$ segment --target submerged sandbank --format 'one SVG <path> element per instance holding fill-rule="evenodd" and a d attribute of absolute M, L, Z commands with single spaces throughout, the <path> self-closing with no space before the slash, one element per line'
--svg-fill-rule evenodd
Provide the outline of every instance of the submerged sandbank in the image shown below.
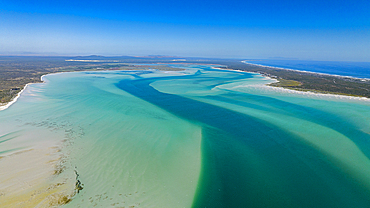
<path fill-rule="evenodd" d="M 300 70 L 285 68 L 270 66 L 263 65 L 259 64 L 250 63 L 246 61 L 240 61 L 243 63 L 256 66 L 267 68 L 271 68 L 275 69 L 291 71 L 302 72 L 310 74 L 316 74 L 329 76 L 347 78 L 362 80 L 370 80 L 370 79 L 366 78 L 360 78 L 348 76 L 330 74 L 315 72 Z M 368 98 L 356 96 L 354 94 L 353 96 L 349 95 L 342 95 L 334 93 L 327 94 L 325 93 L 316 92 L 308 91 L 302 91 L 281 87 L 269 86 L 267 87 L 278 88 L 282 88 L 277 91 L 282 91 L 282 89 L 286 90 L 291 93 L 296 92 L 300 92 L 297 94 L 305 94 L 310 95 L 315 94 L 324 95 L 328 95 L 331 97 L 341 97 L 339 98 L 353 97 L 357 99 L 364 100 L 368 99 Z M 25 85 L 25 86 L 10 102 L 6 103 L 0 103 L 0 111 L 4 110 L 8 108 L 17 101 L 20 96 L 24 91 L 30 84 L 36 84 L 34 83 L 29 83 Z M 249 72 L 240 70 L 236 70 L 227 68 L 222 68 L 218 67 L 217 64 L 202 64 L 205 65 L 216 65 L 216 66 L 211 66 L 211 68 L 221 70 L 229 70 L 248 73 L 252 73 L 259 74 L 254 72 Z M 43 78 L 47 75 L 50 75 L 62 73 L 69 73 L 67 72 L 55 72 L 57 73 L 52 73 L 44 75 L 42 75 L 40 79 L 43 83 L 44 82 Z M 270 77 L 267 77 L 261 74 L 261 75 L 274 81 L 274 82 L 278 82 L 278 80 Z M 190 63 L 185 63 L 188 64 Z"/>
<path fill-rule="evenodd" d="M 274 176 L 270 168 L 260 166 L 260 162 L 253 163 L 248 167 L 244 161 L 249 161 L 255 150 L 252 149 L 239 166 L 233 159 L 245 154 L 249 149 L 227 135 L 219 134 L 221 127 L 226 131 L 235 128 L 243 135 L 260 136 L 252 133 L 254 129 L 247 130 L 243 128 L 256 124 L 259 120 L 237 113 L 233 110 L 224 110 L 228 107 L 214 107 L 197 102 L 175 95 L 183 93 L 180 88 L 171 95 L 161 94 L 165 98 L 173 98 L 170 103 L 162 99 L 157 100 L 159 92 L 158 88 L 152 88 L 147 85 L 140 86 L 143 90 L 141 95 L 131 96 L 126 92 L 139 93 L 127 84 L 119 94 L 114 83 L 122 78 L 100 79 L 84 79 L 85 75 L 78 75 L 82 77 L 70 82 L 64 82 L 71 77 L 56 77 L 47 88 L 54 88 L 48 95 L 56 101 L 52 107 L 53 113 L 50 117 L 50 111 L 30 120 L 36 124 L 32 127 L 43 125 L 49 129 L 60 129 L 67 134 L 75 131 L 71 127 L 79 128 L 78 137 L 73 145 L 73 152 L 67 156 L 73 160 L 71 167 L 79 166 L 84 183 L 89 186 L 66 207 L 91 207 L 98 203 L 103 207 L 118 205 L 150 207 L 190 207 L 198 181 L 201 139 L 206 134 L 209 144 L 217 146 L 213 136 L 222 136 L 219 141 L 226 141 L 214 155 L 222 155 L 217 162 L 221 161 L 218 171 L 229 170 L 236 173 L 242 173 L 239 181 L 235 179 L 229 182 L 216 177 L 213 181 L 222 182 L 228 190 L 216 188 L 211 189 L 225 197 L 225 202 L 233 196 L 238 196 L 243 203 L 248 195 L 247 188 L 239 189 L 245 192 L 229 192 L 235 184 L 249 185 L 256 197 L 265 201 L 272 189 L 275 194 L 274 186 L 268 186 L 264 189 L 259 183 L 278 181 L 282 181 L 281 186 L 293 191 L 298 190 L 289 183 L 284 183 L 284 176 L 291 172 L 305 180 L 304 171 L 286 169 L 276 165 L 275 170 L 281 170 L 281 175 Z M 74 177 L 60 177 L 54 173 L 61 169 L 56 167 L 63 159 L 59 152 L 60 143 L 34 147 L 25 152 L 0 159 L 0 168 L 11 167 L 18 162 L 24 162 L 20 167 L 14 168 L 13 172 L 7 172 L 5 176 L 24 179 L 24 182 L 4 177 L 4 183 L 16 183 L 17 185 L 8 189 L 5 196 L 9 207 L 19 207 L 26 203 L 31 207 L 64 203 L 69 201 L 73 189 Z M 199 75 L 189 78 L 187 84 L 182 87 L 187 89 L 194 85 L 194 79 L 209 86 L 220 86 L 224 81 Z M 184 118 L 194 115 L 193 122 L 197 120 L 213 124 L 216 128 L 203 130 L 190 122 L 184 121 L 173 115 L 167 111 L 182 113 L 185 108 L 186 112 L 182 114 Z M 278 150 L 287 156 L 280 161 L 271 151 L 271 159 L 277 158 L 274 164 L 288 164 L 292 167 L 302 164 L 302 161 L 286 163 L 291 157 L 283 148 Z M 208 118 L 196 112 L 192 114 L 188 112 L 188 106 L 199 106 L 192 109 L 214 109 L 207 112 Z M 165 91 L 173 88 L 166 79 L 157 78 L 157 87 L 162 82 L 162 90 Z M 266 102 L 262 101 L 257 105 L 263 106 L 265 102 L 278 110 L 281 105 L 266 98 Z M 258 74 L 242 76 L 240 88 L 247 78 L 263 79 Z M 197 91 L 205 97 L 207 91 L 199 85 Z M 20 104 L 9 110 L 9 114 L 23 105 L 22 98 Z M 271 94 L 275 88 L 261 85 Z M 282 201 L 278 194 L 271 203 L 276 205 L 275 201 Z M 250 170 L 258 170 L 255 175 L 249 178 Z M 34 104 L 45 108 L 48 104 L 43 102 Z M 226 177 L 233 179 L 237 177 L 225 172 Z M 139 97 L 150 98 L 149 102 L 143 102 Z M 235 152 L 239 153 L 225 158 L 221 153 L 227 155 Z M 204 194 L 213 187 L 204 186 Z M 265 125 L 260 122 L 259 128 L 266 130 Z M 252 185 L 245 182 L 249 179 L 256 183 Z M 271 133 L 271 138 L 280 139 L 275 134 Z M 262 140 L 261 145 L 266 144 L 271 141 Z M 21 192 L 17 191 L 25 187 L 30 187 Z M 160 109 L 152 103 L 164 106 Z M 258 177 L 266 171 L 266 177 Z M 253 147 L 258 150 L 258 146 L 248 143 Z M 251 84 L 247 86 L 259 87 L 260 86 Z M 211 178 L 209 173 L 204 178 Z M 264 83 L 268 82 L 270 78 L 265 79 Z M 261 115 L 252 114 L 255 118 Z M 79 77 L 70 74 L 72 78 Z M 227 105 L 234 107 L 231 102 Z M 102 75 L 97 77 L 111 77 Z M 65 86 L 71 87 L 67 91 Z M 303 121 L 306 114 L 302 114 Z M 216 119 L 213 115 L 220 115 Z M 37 176 L 36 180 L 30 176 Z M 229 121 L 225 118 L 234 118 Z M 256 152 L 255 159 L 259 158 Z M 242 73 L 229 73 L 238 75 Z M 234 78 L 230 78 L 234 84 Z M 278 131 L 278 128 L 270 130 Z M 307 174 L 308 178 L 313 174 Z M 10 187 L 5 185 L 0 187 Z"/>
<path fill-rule="evenodd" d="M 74 195 L 74 180 L 70 177 L 60 177 L 61 169 L 60 165 L 62 157 L 60 150 L 57 146 L 48 146 L 36 147 L 31 149 L 23 150 L 0 158 L 0 195 L 1 207 L 49 207 L 61 205 L 68 203 Z"/>
<path fill-rule="evenodd" d="M 48 76 L 43 80 L 48 84 L 33 85 L 27 89 L 17 104 L 5 111 L 0 112 L 0 123 L 10 127 L 0 129 L 0 136 L 19 131 L 19 125 L 24 132 L 20 132 L 22 140 L 30 143 L 32 151 L 20 154 L 23 159 L 9 155 L 0 160 L 0 168 L 18 166 L 11 172 L 4 172 L 4 184 L 17 184 L 18 189 L 4 189 L 4 195 L 0 200 L 6 200 L 6 207 L 31 207 L 57 205 L 67 202 L 71 198 L 76 180 L 73 170 L 77 165 L 82 183 L 87 186 L 68 203 L 65 207 L 93 207 L 97 203 L 102 207 L 107 207 L 112 204 L 124 206 L 159 207 L 190 207 L 195 192 L 200 170 L 200 146 L 201 130 L 196 126 L 175 117 L 158 108 L 126 94 L 114 85 L 118 80 L 127 79 L 127 75 L 117 72 L 106 72 L 78 73 L 64 73 L 57 76 Z M 65 145 L 57 142 L 51 145 L 34 147 L 34 140 L 60 140 L 68 139 Z M 17 133 L 16 138 L 5 142 L 4 151 L 18 146 L 20 139 Z M 54 174 L 58 163 L 66 159 L 66 170 L 58 175 Z M 54 146 L 58 147 L 56 152 L 48 153 Z M 25 160 L 27 157 L 40 159 Z M 8 179 L 11 175 L 15 175 L 13 180 Z M 42 136 L 38 130 L 45 130 Z M 34 131 L 31 139 L 29 131 Z M 61 152 L 65 154 L 65 159 L 60 154 Z M 36 179 L 27 177 L 35 175 Z M 26 156 L 31 153 L 35 156 Z"/>
<path fill-rule="evenodd" d="M 54 133 L 55 131 L 43 128 L 36 130 L 35 124 L 21 122 L 23 116 L 28 113 L 28 110 L 15 108 L 1 113 L 4 117 L 1 117 L 2 127 L 0 130 L 0 142 L 2 145 L 0 159 L 0 207 L 53 207 L 68 203 L 75 194 L 75 177 L 72 171 L 65 172 L 65 157 L 62 151 L 65 145 L 63 141 L 63 135 Z M 4 110 L 8 108 L 17 101 L 20 96 L 28 97 L 35 89 L 32 83 L 26 85 L 13 100 L 4 106 L 1 106 L 0 110 Z M 42 82 L 44 76 L 41 76 Z"/>

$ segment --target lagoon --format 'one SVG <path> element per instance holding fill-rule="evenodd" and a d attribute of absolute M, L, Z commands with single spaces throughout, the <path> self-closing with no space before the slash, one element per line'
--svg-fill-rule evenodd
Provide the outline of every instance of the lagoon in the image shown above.
<path fill-rule="evenodd" d="M 73 197 L 64 207 L 214 207 L 366 207 L 370 205 L 370 102 L 366 99 L 351 99 L 344 96 L 323 95 L 279 90 L 263 85 L 274 81 L 258 74 L 215 69 L 209 66 L 195 65 L 183 65 L 184 71 L 168 72 L 154 70 L 83 72 L 52 74 L 44 77 L 45 83 L 29 85 L 15 104 L 0 113 L 0 167 L 3 160 L 11 160 L 17 152 L 59 149 L 47 155 L 57 157 L 50 170 L 63 166 L 61 173 L 45 176 L 43 183 L 64 183 L 63 189 L 50 194 L 48 203 L 55 203 L 55 194 L 72 195 L 75 178 L 74 170 L 78 171 L 84 189 Z M 0 186 L 3 196 L 22 194 L 4 186 Z M 0 177 L 0 185 L 5 181 Z"/>

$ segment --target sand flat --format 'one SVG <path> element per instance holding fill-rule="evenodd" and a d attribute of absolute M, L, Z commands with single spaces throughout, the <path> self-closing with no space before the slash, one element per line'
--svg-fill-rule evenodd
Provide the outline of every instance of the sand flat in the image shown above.
<path fill-rule="evenodd" d="M 1 158 L 0 161 L 0 202 L 1 207 L 49 207 L 67 202 L 72 196 L 74 192 L 74 182 L 71 178 L 59 177 L 55 172 L 61 157 L 57 148 L 44 146 L 31 149 L 23 150 Z"/>

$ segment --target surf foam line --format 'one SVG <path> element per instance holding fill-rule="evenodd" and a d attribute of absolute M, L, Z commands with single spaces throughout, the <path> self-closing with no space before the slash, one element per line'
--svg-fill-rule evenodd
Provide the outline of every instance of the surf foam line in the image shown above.
<path fill-rule="evenodd" d="M 283 92 L 291 94 L 295 94 L 308 95 L 312 96 L 333 98 L 349 100 L 351 100 L 370 101 L 370 98 L 363 97 L 357 96 L 341 95 L 339 94 L 323 93 L 311 91 L 302 91 L 290 89 L 282 87 L 269 86 L 270 83 L 262 85 L 254 85 L 263 88 L 272 90 L 278 92 Z M 269 66 L 262 65 L 249 63 L 245 61 L 241 61 L 242 63 L 266 68 L 270 68 L 283 70 L 300 72 L 312 74 L 327 75 L 327 76 L 340 77 L 355 79 L 362 80 L 370 80 L 370 79 L 364 78 L 359 78 L 347 76 L 335 75 L 322 73 L 314 72 L 299 70 L 285 68 Z M 271 81 L 279 82 L 278 80 L 270 77 L 265 77 L 271 79 Z M 249 72 L 252 73 L 256 73 L 254 72 Z M 240 70 L 236 70 L 234 71 L 238 71 Z M 248 87 L 252 86 L 252 85 L 248 86 Z M 260 74 L 263 76 L 265 75 Z"/>
<path fill-rule="evenodd" d="M 257 66 L 267 68 L 271 68 L 275 69 L 291 71 L 300 72 L 306 73 L 313 74 L 323 75 L 336 77 L 345 78 L 355 79 L 363 81 L 369 81 L 370 79 L 368 78 L 362 78 L 350 76 L 346 76 L 334 74 L 330 74 L 318 72 L 316 72 L 301 70 L 294 69 L 279 67 L 271 66 L 258 64 L 250 63 L 246 61 L 240 61 L 245 64 Z"/>

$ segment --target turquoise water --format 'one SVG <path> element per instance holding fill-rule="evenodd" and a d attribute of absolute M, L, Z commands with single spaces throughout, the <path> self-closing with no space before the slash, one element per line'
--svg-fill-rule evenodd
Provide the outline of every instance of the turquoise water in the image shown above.
<path fill-rule="evenodd" d="M 131 206 L 140 207 L 370 207 L 370 101 L 346 99 L 328 96 L 298 95 L 273 90 L 261 85 L 270 81 L 257 74 L 216 70 L 209 67 L 193 65 L 180 72 L 137 71 L 81 72 L 50 75 L 45 77 L 46 83 L 31 85 L 14 105 L 0 113 L 1 135 L 15 135 L 0 143 L 0 153 L 4 154 L 50 140 L 62 140 L 66 157 L 66 171 L 59 177 L 73 177 L 75 166 L 85 187 L 66 207 L 127 207 Z M 24 136 L 34 131 L 31 142 Z M 46 132 L 39 137 L 37 132 Z"/>

